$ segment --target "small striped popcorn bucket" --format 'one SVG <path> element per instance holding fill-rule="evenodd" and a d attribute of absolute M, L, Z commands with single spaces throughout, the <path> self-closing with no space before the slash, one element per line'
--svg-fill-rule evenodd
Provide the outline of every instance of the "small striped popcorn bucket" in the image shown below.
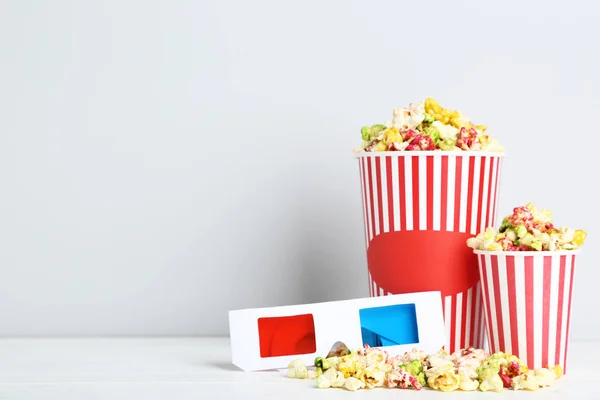
<path fill-rule="evenodd" d="M 391 152 L 365 152 L 356 154 L 360 173 L 370 296 L 429 291 L 441 291 L 446 333 L 446 350 L 451 352 L 468 347 L 484 348 L 485 333 L 482 296 L 476 255 L 466 244 L 467 239 L 495 223 L 496 219 L 503 154 L 493 152 L 446 151 L 395 151 Z"/>
<path fill-rule="evenodd" d="M 566 369 L 569 340 L 575 266 L 580 250 L 564 251 L 536 251 L 498 252 L 473 250 L 478 258 L 487 327 L 491 352 L 500 351 L 516 355 L 531 369 L 560 365 L 566 374 Z"/>

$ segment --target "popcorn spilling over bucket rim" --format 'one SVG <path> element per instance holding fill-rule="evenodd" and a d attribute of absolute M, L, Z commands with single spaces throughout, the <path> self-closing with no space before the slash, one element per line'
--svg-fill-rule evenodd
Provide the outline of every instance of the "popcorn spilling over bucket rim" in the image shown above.
<path fill-rule="evenodd" d="M 398 108 L 393 110 L 393 118 L 383 124 L 375 124 L 371 126 L 365 126 L 361 128 L 361 136 L 363 141 L 360 147 L 354 149 L 355 152 L 383 152 L 392 151 L 396 152 L 413 151 L 448 151 L 471 152 L 487 151 L 492 152 L 503 152 L 504 148 L 499 143 L 497 139 L 490 136 L 485 125 L 475 125 L 464 115 L 456 110 L 444 109 L 434 98 L 428 98 L 420 103 L 411 103 L 408 108 Z"/>
<path fill-rule="evenodd" d="M 554 253 L 558 251 L 566 251 L 568 255 L 582 247 L 587 237 L 587 233 L 583 230 L 577 230 L 564 226 L 556 227 L 552 220 L 552 212 L 546 209 L 537 209 L 534 203 L 530 202 L 523 206 L 514 207 L 513 213 L 504 218 L 499 229 L 489 226 L 482 232 L 466 240 L 467 246 L 476 250 L 484 250 L 492 252 L 513 252 L 518 253 L 527 252 L 541 254 Z"/>

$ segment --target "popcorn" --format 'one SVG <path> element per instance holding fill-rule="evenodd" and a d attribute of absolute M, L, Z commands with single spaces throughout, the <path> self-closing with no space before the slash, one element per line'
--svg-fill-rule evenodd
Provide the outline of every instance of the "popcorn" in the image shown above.
<path fill-rule="evenodd" d="M 465 391 L 488 391 L 501 392 L 506 388 L 514 390 L 535 390 L 552 385 L 562 374 L 562 368 L 558 366 L 529 370 L 517 356 L 501 352 L 497 352 L 491 355 L 481 349 L 476 349 L 472 347 L 459 350 L 450 355 L 443 349 L 431 355 L 417 349 L 390 358 L 385 350 L 368 346 L 351 352 L 344 344 L 338 341 L 326 358 L 319 357 L 315 358 L 316 375 L 316 387 L 321 389 L 332 388 L 344 388 L 351 391 L 384 387 L 421 390 L 424 386 L 437 391 L 449 392 L 458 390 Z M 306 379 L 306 366 L 299 360 L 294 360 L 288 366 L 288 377 Z M 309 369 L 308 373 L 309 379 L 315 372 Z"/>
<path fill-rule="evenodd" d="M 427 382 L 429 387 L 435 390 L 440 390 L 446 392 L 453 391 L 458 389 L 460 385 L 460 380 L 458 376 L 455 372 L 453 364 L 443 366 L 434 368 L 429 375 Z"/>
<path fill-rule="evenodd" d="M 428 97 L 424 102 L 411 103 L 408 108 L 394 108 L 392 114 L 392 119 L 383 124 L 377 124 L 361 127 L 362 145 L 354 151 L 360 152 L 397 151 L 481 151 L 503 152 L 504 150 L 497 140 L 486 133 L 487 127 L 483 125 L 475 125 L 466 117 L 458 111 L 445 109 L 435 100 Z"/>
<path fill-rule="evenodd" d="M 302 361 L 298 359 L 293 361 L 288 364 L 288 378 L 306 379 L 308 375 L 307 367 L 305 365 Z"/>
<path fill-rule="evenodd" d="M 424 385 L 418 380 L 410 373 L 402 369 L 396 368 L 389 372 L 386 377 L 386 386 L 389 388 L 398 387 L 403 388 L 407 388 L 410 386 L 417 390 L 421 390 Z"/>
<path fill-rule="evenodd" d="M 374 348 L 368 348 L 365 352 L 366 365 L 369 367 L 375 365 L 386 362 L 388 356 L 386 352 L 382 350 Z"/>
<path fill-rule="evenodd" d="M 542 368 L 534 370 L 534 375 L 539 386 L 544 387 L 551 386 L 554 382 L 559 376 L 553 369 L 545 368 Z"/>
<path fill-rule="evenodd" d="M 332 368 L 327 370 L 326 372 L 321 375 L 317 377 L 317 387 L 321 388 L 338 387 L 343 387 L 345 380 L 344 374 Z"/>
<path fill-rule="evenodd" d="M 532 371 L 528 371 L 528 372 L 520 375 L 514 378 L 511 385 L 514 390 L 529 390 L 534 391 L 539 389 L 539 385 L 534 373 Z"/>
<path fill-rule="evenodd" d="M 329 388 L 333 385 L 331 385 L 331 381 L 328 377 L 324 375 L 321 375 L 317 377 L 316 382 L 318 388 Z"/>
<path fill-rule="evenodd" d="M 426 385 L 425 372 L 424 374 L 423 364 L 419 359 L 411 361 L 410 363 L 406 363 L 399 365 L 399 369 L 407 372 L 416 379 L 420 386 Z"/>
<path fill-rule="evenodd" d="M 427 366 L 433 368 L 444 367 L 449 365 L 453 365 L 451 357 L 446 351 L 442 350 L 437 353 L 429 356 L 426 359 Z"/>
<path fill-rule="evenodd" d="M 356 378 L 352 377 L 349 377 L 345 379 L 344 386 L 347 390 L 354 391 L 364 388 L 366 386 L 364 382 Z"/>
<path fill-rule="evenodd" d="M 341 357 L 337 365 L 337 369 L 344 374 L 344 378 L 352 377 L 358 375 L 362 370 L 366 368 L 366 361 L 364 356 L 359 356 L 356 352 L 348 355 Z"/>
<path fill-rule="evenodd" d="M 470 372 L 474 370 L 467 368 L 465 369 L 459 369 L 458 377 L 460 381 L 459 385 L 459 389 L 465 391 L 474 391 L 478 389 L 479 385 L 479 381 L 476 380 L 477 374 L 475 373 L 474 375 Z"/>
<path fill-rule="evenodd" d="M 545 209 L 537 209 L 533 203 L 529 203 L 524 206 L 515 207 L 512 214 L 505 217 L 498 231 L 493 227 L 488 227 L 482 232 L 473 237 L 467 239 L 466 243 L 470 248 L 491 251 L 552 251 L 575 250 L 583 245 L 587 237 L 587 233 L 582 230 L 576 230 L 566 227 L 555 227 L 551 219 L 552 213 Z"/>
<path fill-rule="evenodd" d="M 370 388 L 383 386 L 385 378 L 385 373 L 374 366 L 370 366 L 365 369 L 359 374 L 358 379 L 364 382 L 367 388 Z"/>

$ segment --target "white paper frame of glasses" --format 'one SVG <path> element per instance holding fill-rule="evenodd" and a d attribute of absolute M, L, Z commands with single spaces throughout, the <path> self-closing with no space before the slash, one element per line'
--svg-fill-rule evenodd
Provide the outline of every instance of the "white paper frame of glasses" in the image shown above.
<path fill-rule="evenodd" d="M 381 347 L 392 356 L 401 354 L 414 348 L 434 353 L 438 351 L 444 346 L 446 341 L 441 296 L 439 291 L 424 292 L 392 295 L 298 305 L 236 310 L 229 311 L 230 338 L 233 364 L 246 371 L 251 371 L 286 368 L 291 361 L 300 359 L 307 365 L 314 365 L 314 358 L 320 356 L 325 357 L 335 342 L 341 341 L 353 350 L 363 347 L 363 343 L 359 310 L 370 308 L 408 304 L 414 304 L 418 334 L 418 342 Z M 309 354 L 300 354 L 266 357 L 261 357 L 258 318 L 295 316 L 312 313 L 315 333 L 316 351 Z"/>

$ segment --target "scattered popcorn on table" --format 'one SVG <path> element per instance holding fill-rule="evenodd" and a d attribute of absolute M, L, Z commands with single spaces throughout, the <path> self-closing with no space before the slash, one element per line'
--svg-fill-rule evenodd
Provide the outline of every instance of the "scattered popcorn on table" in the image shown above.
<path fill-rule="evenodd" d="M 433 150 L 444 151 L 475 151 L 504 152 L 503 148 L 495 138 L 491 138 L 486 132 L 487 127 L 483 125 L 475 125 L 467 118 L 458 111 L 442 108 L 433 98 L 427 98 L 424 102 L 411 103 L 408 108 L 398 108 L 393 110 L 392 119 L 383 124 L 377 124 L 370 126 L 366 126 L 361 129 L 362 145 L 355 151 L 360 152 L 401 151 L 429 151 Z"/>
<path fill-rule="evenodd" d="M 492 251 L 552 251 L 575 250 L 584 244 L 587 235 L 586 231 L 562 227 L 556 228 L 551 221 L 552 212 L 544 209 L 538 210 L 532 202 L 524 206 L 515 207 L 512 214 L 504 218 L 498 231 L 493 227 L 489 227 L 474 237 L 467 239 L 467 246 L 474 249 Z"/>
<path fill-rule="evenodd" d="M 426 374 L 428 378 L 427 381 L 429 387 L 436 390 L 440 390 L 445 392 L 454 391 L 458 389 L 460 385 L 460 380 L 458 375 L 456 374 L 454 365 L 452 363 L 441 366 L 434 367 L 430 370 L 428 370 Z"/>
<path fill-rule="evenodd" d="M 288 366 L 288 374 L 289 378 L 313 379 L 316 374 L 316 387 L 324 389 L 331 388 L 341 388 L 351 391 L 381 388 L 394 388 L 420 390 L 427 388 L 444 392 L 461 391 L 501 392 L 505 389 L 534 391 L 544 387 L 552 386 L 562 375 L 562 367 L 556 366 L 531 370 L 515 355 L 499 352 L 490 355 L 483 350 L 471 347 L 459 350 L 451 354 L 442 349 L 435 353 L 429 354 L 417 349 L 392 357 L 382 348 L 372 348 L 365 344 L 364 348 L 353 350 L 347 349 L 342 352 L 330 352 L 329 357 L 316 357 L 315 362 L 316 372 L 307 368 L 301 360 L 292 361 Z"/>
<path fill-rule="evenodd" d="M 308 371 L 306 366 L 305 365 L 302 361 L 298 359 L 293 361 L 288 364 L 288 378 L 306 379 L 308 375 Z"/>
<path fill-rule="evenodd" d="M 356 378 L 352 377 L 348 377 L 345 381 L 344 386 L 347 390 L 354 391 L 361 389 L 365 387 L 365 383 L 362 381 Z"/>

